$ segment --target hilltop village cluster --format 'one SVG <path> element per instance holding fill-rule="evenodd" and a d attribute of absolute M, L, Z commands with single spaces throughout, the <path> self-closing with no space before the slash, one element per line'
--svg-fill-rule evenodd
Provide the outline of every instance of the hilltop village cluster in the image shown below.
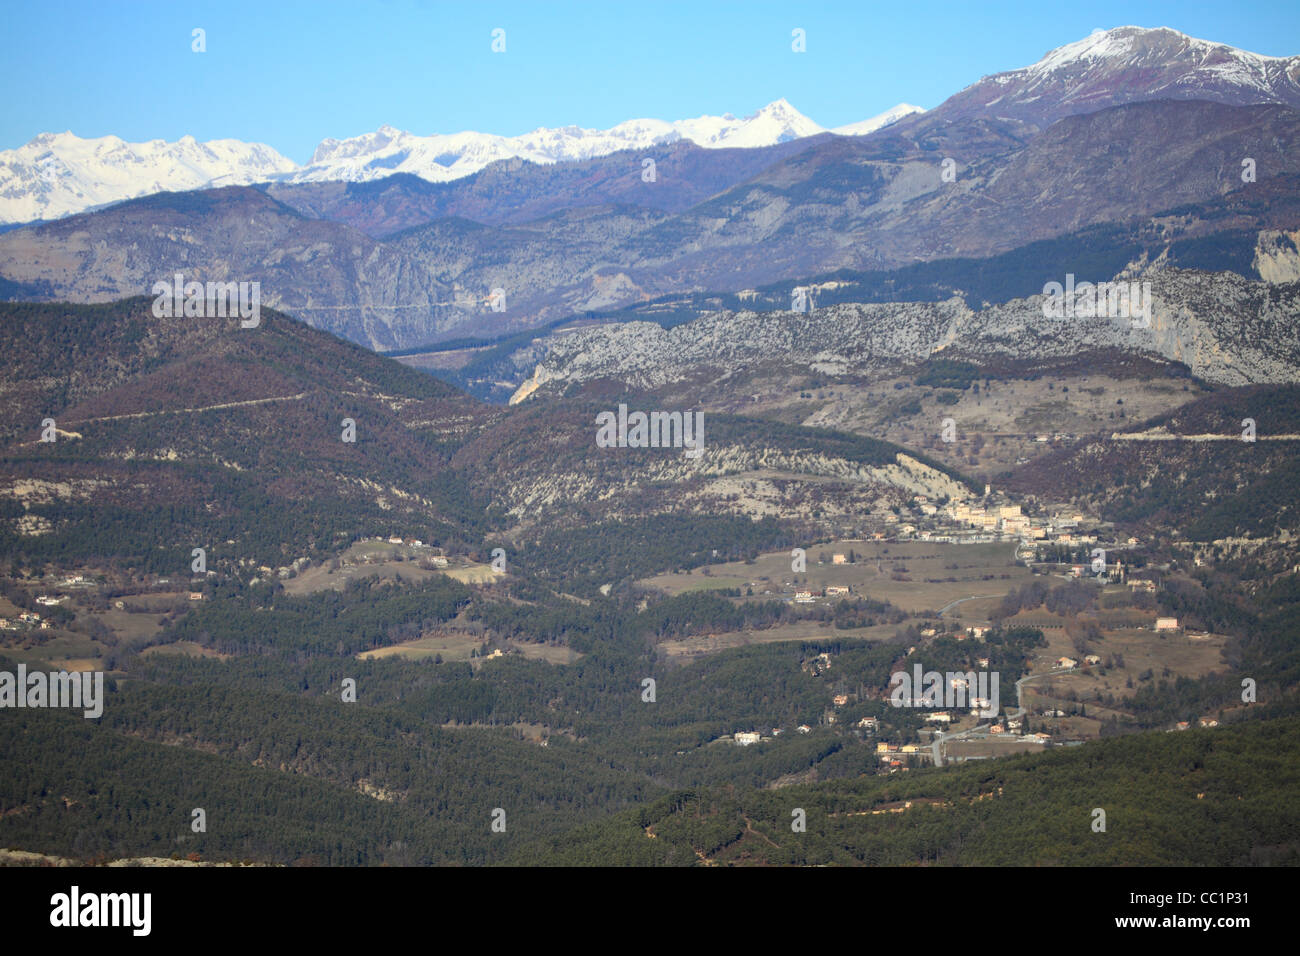
<path fill-rule="evenodd" d="M 1034 513 L 1026 513 L 1024 505 L 1010 503 L 986 487 L 985 495 L 964 500 L 934 499 L 924 494 L 915 494 L 906 505 L 879 516 L 883 527 L 870 533 L 871 541 L 917 541 L 934 543 L 979 544 L 1015 541 L 1021 543 L 1016 557 L 1027 562 L 1043 558 L 1052 548 L 1090 554 L 1090 549 L 1099 547 L 1109 551 L 1136 547 L 1141 542 L 1135 537 L 1114 538 L 1111 525 L 1092 518 L 1071 505 L 1055 504 L 1036 507 Z"/>

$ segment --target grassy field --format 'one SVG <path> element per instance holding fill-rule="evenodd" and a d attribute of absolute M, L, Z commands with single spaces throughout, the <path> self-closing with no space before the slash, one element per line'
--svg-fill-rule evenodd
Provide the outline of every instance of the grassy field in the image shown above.
<path fill-rule="evenodd" d="M 26 663 L 38 661 L 61 665 L 70 660 L 98 659 L 104 649 L 99 643 L 84 634 L 58 629 L 48 631 L 33 630 L 22 632 L 5 631 L 0 633 L 3 637 L 0 650 L 4 655 Z"/>
<path fill-rule="evenodd" d="M 443 572 L 448 576 L 463 583 L 473 584 L 491 583 L 501 577 L 488 565 L 471 563 L 460 567 L 452 567 Z"/>
<path fill-rule="evenodd" d="M 181 656 L 227 660 L 234 655 L 224 654 L 190 641 L 179 641 L 170 644 L 158 645 L 147 648 L 141 652 L 141 656 Z"/>
<path fill-rule="evenodd" d="M 363 652 L 357 655 L 361 660 L 373 660 L 391 657 L 398 657 L 415 660 L 431 658 L 439 656 L 446 661 L 470 661 L 471 652 L 482 645 L 482 637 L 466 632 L 453 632 L 443 634 L 431 635 L 394 645 Z"/>
<path fill-rule="evenodd" d="M 284 581 L 285 592 L 294 596 L 307 595 L 331 588 L 341 590 L 351 581 L 370 578 L 416 583 L 424 581 L 437 574 L 444 574 L 464 583 L 490 583 L 498 578 L 488 565 L 468 562 L 453 558 L 446 569 L 422 568 L 418 562 L 433 555 L 429 551 L 408 546 L 375 541 L 363 541 L 355 544 L 338 556 L 336 567 L 334 562 L 306 569 L 293 578 Z"/>
<path fill-rule="evenodd" d="M 366 651 L 357 655 L 359 659 L 370 660 L 394 657 L 416 660 L 439 656 L 445 661 L 470 661 L 472 651 L 482 646 L 483 637 L 469 632 L 448 632 L 424 637 L 392 646 Z M 553 664 L 570 664 L 580 659 L 583 655 L 566 647 L 538 643 L 508 642 L 508 650 L 517 650 L 525 658 L 544 661 Z M 476 665 L 487 658 L 472 658 Z"/>
<path fill-rule="evenodd" d="M 807 567 L 803 573 L 792 572 L 789 552 L 761 554 L 752 564 L 740 562 L 713 565 L 688 573 L 656 575 L 638 582 L 673 595 L 700 589 L 737 588 L 759 600 L 791 596 L 800 587 L 823 589 L 828 585 L 849 586 L 852 596 L 887 601 L 911 613 L 940 609 L 952 602 L 973 597 L 981 598 L 985 603 L 969 602 L 952 609 L 952 617 L 973 620 L 985 619 L 988 610 L 1010 590 L 1027 582 L 1032 575 L 1028 568 L 1014 561 L 1015 544 L 956 545 L 943 543 L 838 541 L 806 548 Z M 834 565 L 830 556 L 838 552 L 846 555 L 853 550 L 856 563 Z M 824 552 L 826 563 L 817 563 Z"/>
<path fill-rule="evenodd" d="M 801 622 L 763 630 L 728 632 L 664 641 L 657 646 L 672 659 L 682 662 L 737 647 L 786 641 L 803 641 L 827 639 L 847 639 L 885 640 L 892 637 L 901 625 L 881 625 L 869 628 L 836 629 L 832 625 L 815 622 Z"/>
<path fill-rule="evenodd" d="M 510 642 L 510 648 L 519 650 L 525 658 L 544 661 L 554 664 L 569 664 L 580 660 L 584 655 L 567 647 L 540 643 Z"/>
<path fill-rule="evenodd" d="M 412 563 L 393 561 L 371 564 L 345 565 L 334 571 L 327 566 L 319 566 L 306 570 L 294 578 L 283 581 L 285 592 L 293 596 L 307 595 L 328 589 L 342 590 L 350 581 L 375 578 L 393 581 L 418 582 L 426 580 L 438 572 L 423 569 Z"/>
<path fill-rule="evenodd" d="M 1026 688 L 1026 698 L 1031 709 L 1070 709 L 1066 704 L 1071 691 L 1084 701 L 1111 694 L 1119 698 L 1132 694 L 1141 683 L 1138 679 L 1145 671 L 1152 671 L 1152 680 L 1173 679 L 1178 676 L 1201 677 L 1223 668 L 1222 652 L 1227 640 L 1224 636 L 1190 637 L 1182 632 L 1159 633 L 1143 627 L 1103 631 L 1104 639 L 1090 643 L 1088 652 L 1107 659 L 1117 654 L 1123 658 L 1124 666 L 1111 668 L 1095 667 L 1074 671 L 1037 681 Z M 1033 665 L 1035 671 L 1047 670 L 1062 656 L 1078 659 L 1080 655 L 1063 629 L 1044 630 L 1049 646 L 1037 650 Z M 1088 704 L 1089 716 L 1108 717 L 1111 712 L 1099 704 Z M 1127 686 L 1132 679 L 1134 688 Z"/>
<path fill-rule="evenodd" d="M 139 612 L 111 609 L 103 612 L 88 612 L 109 628 L 120 641 L 133 646 L 143 645 L 155 637 L 163 629 L 160 621 L 162 616 L 159 611 Z"/>
<path fill-rule="evenodd" d="M 62 607 L 76 614 L 75 629 L 65 627 L 0 632 L 0 651 L 18 661 L 30 664 L 40 663 L 71 671 L 89 671 L 105 669 L 104 657 L 110 654 L 114 643 L 119 650 L 143 648 L 160 633 L 167 613 L 189 608 L 188 591 L 158 591 L 119 598 L 106 610 L 93 610 L 94 602 L 87 599 L 88 587 L 70 588 L 31 583 L 26 588 L 29 594 L 50 593 L 60 594 L 65 598 Z M 89 620 L 97 621 L 112 633 L 113 641 L 102 643 L 84 633 Z M 16 618 L 21 610 L 11 602 L 0 598 L 0 617 Z"/>
<path fill-rule="evenodd" d="M 708 576 L 702 574 L 670 573 L 658 575 L 638 581 L 641 585 L 662 590 L 671 595 L 695 591 L 719 590 L 733 588 L 744 589 L 752 583 L 752 578 L 733 575 L 724 575 L 711 572 Z"/>
<path fill-rule="evenodd" d="M 760 554 L 753 563 L 735 562 L 711 565 L 691 573 L 667 573 L 643 579 L 637 583 L 673 596 L 692 591 L 738 588 L 747 600 L 792 600 L 796 590 L 807 587 L 818 591 L 832 585 L 849 587 L 851 596 L 888 602 L 915 616 L 949 607 L 944 617 L 961 621 L 987 622 L 989 613 L 1009 591 L 1030 580 L 1030 569 L 1014 562 L 1014 544 L 961 545 L 919 542 L 887 543 L 855 540 L 834 542 L 807 548 L 805 572 L 792 573 L 789 552 Z M 683 661 L 750 644 L 829 638 L 889 639 L 906 623 L 840 630 L 828 624 L 805 622 L 759 631 L 728 632 L 667 641 L 659 646 L 671 658 Z M 833 554 L 854 552 L 854 564 L 833 565 Z M 815 599 L 817 603 L 839 601 L 834 597 Z"/>

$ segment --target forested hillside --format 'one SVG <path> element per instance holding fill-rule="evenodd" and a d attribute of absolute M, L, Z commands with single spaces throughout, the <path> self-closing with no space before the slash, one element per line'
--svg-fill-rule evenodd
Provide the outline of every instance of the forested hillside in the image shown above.
<path fill-rule="evenodd" d="M 508 857 L 511 863 L 577 865 L 868 865 L 1063 866 L 1167 865 L 1220 866 L 1300 864 L 1300 717 L 1244 723 L 1228 731 L 1141 735 L 1036 757 L 1017 757 L 941 771 L 921 771 L 888 780 L 860 780 L 752 791 L 706 789 L 676 793 L 649 806 L 525 848 Z M 793 831 L 800 810 L 807 830 Z"/>

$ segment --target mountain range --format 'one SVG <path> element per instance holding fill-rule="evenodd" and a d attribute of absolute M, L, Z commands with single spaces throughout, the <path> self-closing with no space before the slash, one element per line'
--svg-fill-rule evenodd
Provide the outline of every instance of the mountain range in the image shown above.
<path fill-rule="evenodd" d="M 959 297 L 934 303 L 832 305 L 809 312 L 711 312 L 694 321 L 666 329 L 652 321 L 605 324 L 570 330 L 547 341 L 547 355 L 510 401 L 518 403 L 542 390 L 561 391 L 600 379 L 612 379 L 635 391 L 657 390 L 674 383 L 740 377 L 778 356 L 785 373 L 860 375 L 901 363 L 920 363 L 934 356 L 992 365 L 997 361 L 1061 358 L 1115 348 L 1154 355 L 1186 365 L 1199 379 L 1229 385 L 1295 381 L 1300 364 L 1300 283 L 1273 285 L 1229 274 L 1211 274 L 1169 268 L 1149 272 L 1153 312 L 1140 329 L 1128 318 L 1045 319 L 1042 294 L 972 311 Z M 1238 337 L 1247 326 L 1253 334 Z"/>
<path fill-rule="evenodd" d="M 114 135 L 85 140 L 68 131 L 60 134 L 43 133 L 18 149 L 0 151 L 0 224 L 54 219 L 119 201 L 157 193 L 273 181 L 302 182 L 365 182 L 407 172 L 430 182 L 447 182 L 468 176 L 497 161 L 516 159 L 542 164 L 588 159 L 628 149 L 640 149 L 688 140 L 704 148 L 755 148 L 831 132 L 843 135 L 865 135 L 922 110 L 903 103 L 877 116 L 831 130 L 824 129 L 781 98 L 742 120 L 730 114 L 670 122 L 650 119 L 629 120 L 603 131 L 570 126 L 536 131 L 513 137 L 475 132 L 419 136 L 384 125 L 374 132 L 341 140 L 323 139 L 308 163 L 301 167 L 264 144 L 225 140 L 200 143 L 187 136 L 176 142 L 127 143 Z"/>
<path fill-rule="evenodd" d="M 464 336 L 490 337 L 536 327 L 578 313 L 615 309 L 682 292 L 733 292 L 839 270 L 895 269 L 940 258 L 989 256 L 1100 223 L 1139 221 L 1188 203 L 1209 203 L 1242 193 L 1217 211 L 1205 206 L 1194 222 L 1178 216 L 1162 218 L 1155 235 L 1210 230 L 1234 202 L 1248 205 L 1236 228 L 1296 230 L 1284 188 L 1300 171 L 1300 111 L 1277 105 L 1237 106 L 1195 100 L 1139 102 L 1063 119 L 1036 135 L 1012 121 L 964 120 L 933 130 L 899 125 L 865 137 L 814 137 L 754 150 L 706 150 L 685 142 L 662 147 L 656 183 L 644 182 L 636 150 L 571 164 L 499 163 L 454 183 L 432 184 L 406 175 L 360 184 L 290 184 L 162 194 L 0 235 L 0 270 L 9 297 L 98 301 L 148 293 L 154 283 L 180 271 L 200 280 L 260 280 L 263 303 L 370 347 L 393 350 Z M 1242 183 L 1240 161 L 1246 155 L 1257 162 L 1258 181 Z M 958 156 L 953 183 L 943 179 L 943 157 Z M 494 287 L 506 291 L 500 312 L 488 303 Z M 1037 287 L 1064 276 L 1040 275 Z"/>
<path fill-rule="evenodd" d="M 1138 271 L 1170 254 L 1158 239 L 1206 238 L 1221 227 L 1254 233 L 1231 240 L 1280 278 L 1293 269 L 1290 234 L 1300 226 L 1290 194 L 1300 170 L 1300 58 L 1268 58 L 1161 29 L 1120 27 L 1054 50 L 1032 67 L 988 77 L 927 112 L 893 111 L 846 136 L 820 130 L 780 100 L 749 119 L 620 124 L 612 138 L 579 130 L 545 131 L 509 146 L 533 152 L 497 160 L 496 146 L 470 154 L 392 130 L 322 145 L 309 168 L 266 176 L 262 184 L 154 195 L 0 234 L 0 297 L 91 302 L 148 293 L 155 282 L 183 271 L 198 280 L 261 281 L 263 303 L 372 348 L 394 350 L 465 337 L 485 339 L 532 329 L 575 315 L 624 309 L 674 295 L 729 294 L 845 270 L 893 270 L 944 259 L 988 257 L 1104 223 L 1150 223 Z M 646 145 L 617 149 L 625 143 L 653 144 L 654 175 L 645 176 Z M 1269 255 L 1253 256 L 1261 242 L 1279 243 Z M 1039 276 L 1035 287 L 1064 278 L 1054 272 Z M 1033 293 L 1025 287 L 998 301 Z"/>
<path fill-rule="evenodd" d="M 541 164 L 574 161 L 686 140 L 705 148 L 754 148 L 827 133 L 862 137 L 900 122 L 935 126 L 973 117 L 1014 120 L 1040 129 L 1065 116 L 1143 99 L 1205 99 L 1235 105 L 1278 103 L 1300 108 L 1300 57 L 1266 57 L 1170 30 L 1127 26 L 1101 31 L 1051 51 L 1033 65 L 983 78 L 928 113 L 905 102 L 866 120 L 829 129 L 815 123 L 782 98 L 741 119 L 729 114 L 674 121 L 631 119 L 604 130 L 567 126 L 508 136 L 469 131 L 421 136 L 385 125 L 373 132 L 342 139 L 324 138 L 308 162 L 300 166 L 264 144 L 228 139 L 200 143 L 187 136 L 175 142 L 128 143 L 113 135 L 84 140 L 70 132 L 41 134 L 20 148 L 0 151 L 0 224 L 53 219 L 127 199 L 161 192 L 264 182 L 366 182 L 408 172 L 430 182 L 448 182 L 468 176 L 496 162 L 515 158 Z"/>

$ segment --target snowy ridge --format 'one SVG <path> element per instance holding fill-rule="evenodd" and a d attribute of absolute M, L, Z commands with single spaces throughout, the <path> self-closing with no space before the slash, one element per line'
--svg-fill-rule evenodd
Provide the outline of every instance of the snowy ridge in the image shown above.
<path fill-rule="evenodd" d="M 628 120 L 604 132 L 577 127 L 543 128 L 514 138 L 474 132 L 419 136 L 387 126 L 355 138 L 322 140 L 308 165 L 300 166 L 266 145 L 227 139 L 200 143 L 187 136 L 172 144 L 159 140 L 132 144 L 113 136 L 84 140 L 70 132 L 40 135 L 19 149 L 0 151 L 0 222 L 9 223 L 58 218 L 107 204 L 162 192 L 271 181 L 369 181 L 404 171 L 438 183 L 466 177 L 499 160 L 517 158 L 543 164 L 592 158 L 624 150 L 688 139 L 705 148 L 755 148 L 828 132 L 782 99 L 741 120 L 729 114 L 670 122 L 650 119 Z M 902 103 L 879 116 L 832 131 L 844 135 L 864 135 L 921 110 Z"/>
<path fill-rule="evenodd" d="M 1039 96 L 1059 97 L 1064 102 L 1083 101 L 1128 85 L 1148 98 L 1164 95 L 1179 96 L 1203 93 L 1209 98 L 1220 98 L 1230 91 L 1233 99 L 1294 104 L 1300 95 L 1300 56 L 1270 57 L 1190 36 L 1167 27 L 1151 28 L 1124 26 L 1100 31 L 1050 51 L 1030 66 L 989 76 L 962 91 L 958 98 L 990 84 L 1013 91 L 1017 100 L 1025 103 Z M 1003 97 L 985 102 L 990 107 Z"/>
<path fill-rule="evenodd" d="M 70 132 L 41 134 L 19 149 L 0 152 L 0 222 L 19 222 L 57 218 L 105 204 L 165 191 L 188 190 L 206 186 L 237 185 L 263 181 L 292 171 L 298 167 L 269 146 L 227 139 L 199 143 L 189 135 L 172 144 L 159 140 L 130 144 L 113 135 L 85 140 Z"/>
<path fill-rule="evenodd" d="M 900 104 L 877 116 L 863 121 L 834 128 L 829 131 L 839 135 L 866 135 L 897 122 L 911 115 L 924 112 L 923 108 L 908 104 Z"/>
<path fill-rule="evenodd" d="M 354 138 L 322 140 L 308 164 L 299 166 L 268 146 L 234 140 L 127 143 L 114 136 L 83 140 L 71 133 L 43 134 L 16 150 L 0 151 L 0 224 L 57 218 L 105 204 L 160 192 L 269 181 L 370 181 L 404 171 L 435 183 L 466 177 L 499 160 L 520 159 L 542 164 L 585 159 L 687 139 L 704 148 L 757 148 L 828 132 L 843 135 L 867 135 L 922 110 L 903 103 L 873 118 L 827 130 L 781 99 L 740 120 L 730 114 L 674 121 L 633 118 L 604 131 L 577 127 L 543 128 L 514 137 L 472 132 L 419 136 L 387 126 Z M 1203 99 L 1231 104 L 1280 103 L 1300 109 L 1300 56 L 1268 57 L 1188 36 L 1172 29 L 1127 26 L 1101 31 L 1053 50 L 1031 66 L 987 77 L 950 98 L 933 112 L 936 120 L 975 116 L 1012 117 L 1045 126 L 1065 116 L 1095 111 L 1115 104 L 1162 98 Z"/>
<path fill-rule="evenodd" d="M 309 164 L 289 177 L 293 181 L 366 181 L 404 171 L 436 183 L 465 177 L 500 159 L 518 158 L 541 164 L 584 159 L 687 139 L 704 148 L 757 148 L 828 132 L 781 98 L 742 120 L 730 114 L 669 122 L 652 119 L 631 119 L 604 131 L 576 127 L 544 128 L 512 138 L 471 132 L 442 135 L 418 136 L 385 126 L 376 132 L 343 140 L 324 140 Z M 902 103 L 877 117 L 831 131 L 845 135 L 864 135 L 921 109 Z"/>

